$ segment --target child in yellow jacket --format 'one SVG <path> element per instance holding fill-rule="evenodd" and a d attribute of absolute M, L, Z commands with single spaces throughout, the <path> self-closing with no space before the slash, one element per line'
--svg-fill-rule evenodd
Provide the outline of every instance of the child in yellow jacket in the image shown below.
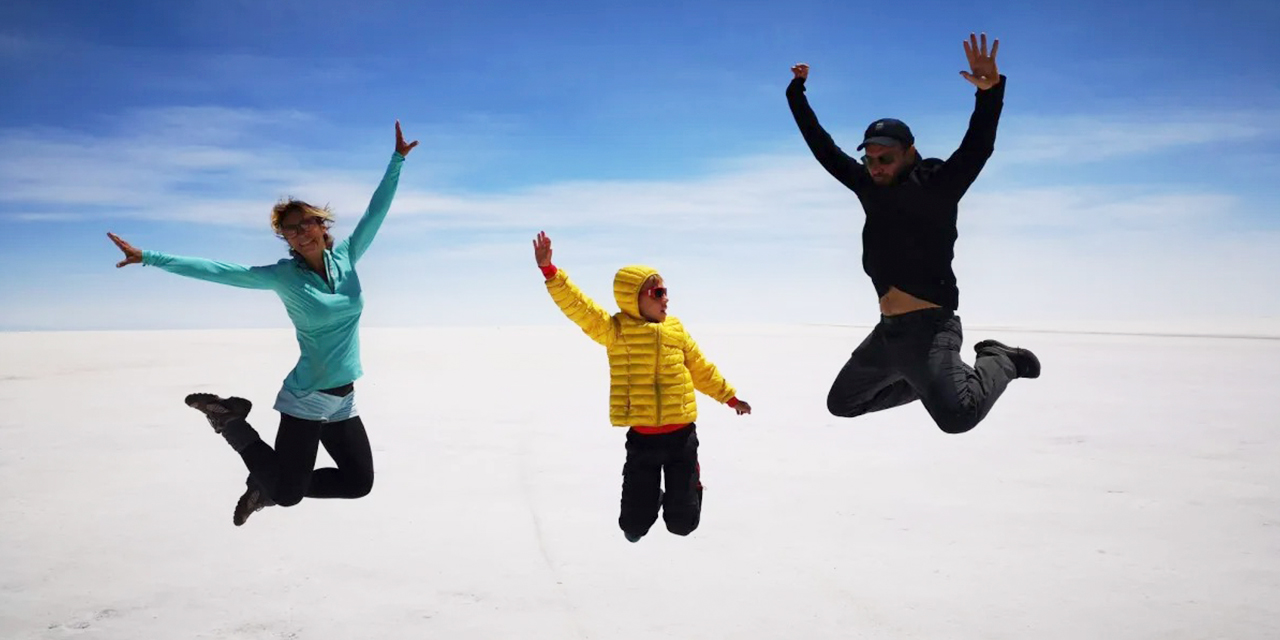
<path fill-rule="evenodd" d="M 678 319 L 667 315 L 668 296 L 662 277 L 652 268 L 638 264 L 621 268 L 614 278 L 614 296 L 622 312 L 611 315 L 583 293 L 551 261 L 551 240 L 543 232 L 533 241 L 536 261 L 543 273 L 547 290 L 561 310 L 595 341 L 606 347 L 610 366 L 610 420 L 614 427 L 628 427 L 619 524 L 629 542 L 637 542 L 655 524 L 660 506 L 668 531 L 681 536 L 690 534 L 699 525 L 702 497 L 696 431 L 696 390 L 735 409 L 739 415 L 751 413 L 750 405 L 736 398 L 735 391 L 705 357 Z M 665 471 L 666 494 L 659 487 Z"/>

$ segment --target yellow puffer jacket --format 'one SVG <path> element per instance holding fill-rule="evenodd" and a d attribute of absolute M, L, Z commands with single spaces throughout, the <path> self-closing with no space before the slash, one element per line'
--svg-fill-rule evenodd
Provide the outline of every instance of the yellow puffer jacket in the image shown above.
<path fill-rule="evenodd" d="M 646 320 L 640 315 L 638 295 L 644 282 L 658 271 L 642 265 L 631 265 L 618 270 L 614 282 L 614 296 L 622 312 L 612 316 L 577 288 L 561 268 L 546 282 L 547 290 L 561 310 L 594 340 L 606 347 L 610 366 L 610 419 L 613 426 L 660 426 L 693 422 L 697 417 L 695 389 L 723 404 L 735 397 L 735 391 L 722 377 L 715 366 L 704 357 L 696 343 L 677 319 L 669 315 L 660 324 Z"/>

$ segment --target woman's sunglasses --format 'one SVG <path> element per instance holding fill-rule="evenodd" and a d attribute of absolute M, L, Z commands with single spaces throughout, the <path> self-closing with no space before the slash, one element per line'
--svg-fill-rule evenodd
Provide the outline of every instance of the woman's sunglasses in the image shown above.
<path fill-rule="evenodd" d="M 664 299 L 667 295 L 667 288 L 663 287 L 653 287 L 645 291 L 645 295 L 654 299 Z"/>
<path fill-rule="evenodd" d="M 305 231 L 309 231 L 313 228 L 319 226 L 323 227 L 325 220 L 319 217 L 314 216 L 305 218 L 296 224 L 288 225 L 281 225 L 281 231 L 284 236 L 295 236 Z"/>

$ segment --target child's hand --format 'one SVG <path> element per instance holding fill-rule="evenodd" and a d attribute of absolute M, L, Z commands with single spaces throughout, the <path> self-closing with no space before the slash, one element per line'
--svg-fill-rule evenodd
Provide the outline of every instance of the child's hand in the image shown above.
<path fill-rule="evenodd" d="M 738 400 L 734 407 L 734 408 L 738 415 L 749 414 L 751 413 L 751 408 L 749 404 L 744 401 Z"/>
<path fill-rule="evenodd" d="M 552 254 L 551 241 L 545 232 L 541 232 L 533 242 L 535 253 L 535 258 L 539 267 L 545 267 L 550 266 Z"/>

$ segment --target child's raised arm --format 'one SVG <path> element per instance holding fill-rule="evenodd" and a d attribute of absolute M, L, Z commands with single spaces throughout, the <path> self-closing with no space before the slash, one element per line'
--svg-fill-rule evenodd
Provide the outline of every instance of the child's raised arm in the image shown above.
<path fill-rule="evenodd" d="M 550 238 L 543 231 L 533 242 L 537 264 L 543 272 L 547 289 L 553 300 L 566 316 L 575 323 L 593 340 L 607 347 L 611 344 L 617 334 L 612 316 L 581 291 L 566 275 L 551 262 L 552 251 Z"/>

